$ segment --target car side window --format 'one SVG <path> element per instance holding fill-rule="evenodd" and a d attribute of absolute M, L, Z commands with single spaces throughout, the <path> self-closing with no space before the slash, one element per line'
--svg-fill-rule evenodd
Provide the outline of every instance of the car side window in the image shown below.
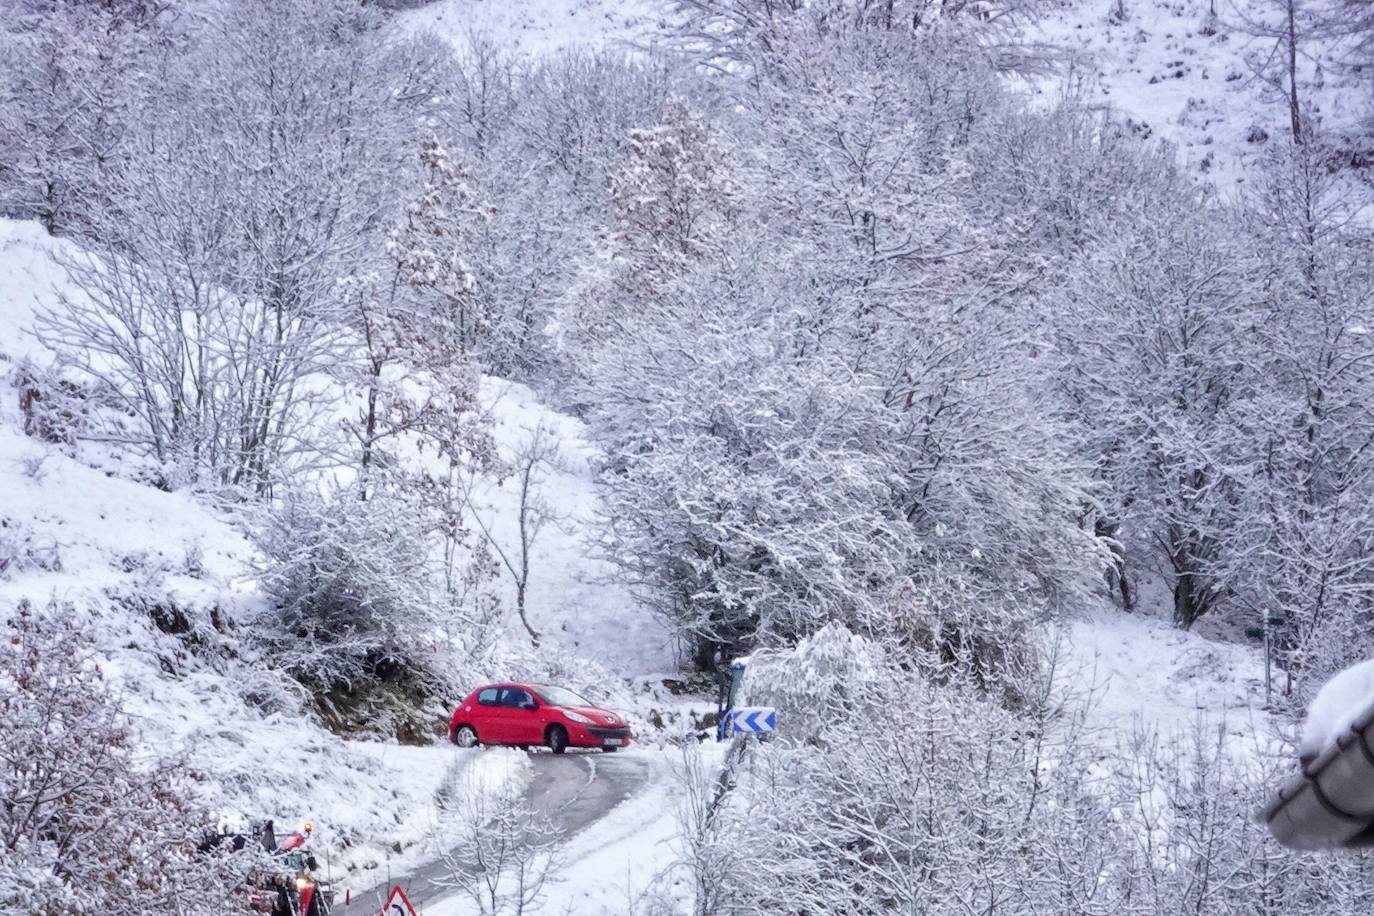
<path fill-rule="evenodd" d="M 498 701 L 498 690 L 495 688 L 488 688 L 480 692 L 478 696 L 478 704 L 484 706 L 495 706 L 500 705 Z"/>
<path fill-rule="evenodd" d="M 504 692 L 501 705 L 512 708 L 522 708 L 526 703 L 533 702 L 527 691 L 517 688 L 507 688 Z"/>

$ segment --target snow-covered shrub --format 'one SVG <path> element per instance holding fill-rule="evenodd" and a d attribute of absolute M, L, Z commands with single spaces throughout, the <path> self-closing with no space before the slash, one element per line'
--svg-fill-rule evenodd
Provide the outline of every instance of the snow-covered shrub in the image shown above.
<path fill-rule="evenodd" d="M 184 545 L 181 571 L 192 579 L 201 579 L 206 575 L 205 563 L 205 552 L 203 544 L 198 541 L 189 541 Z"/>
<path fill-rule="evenodd" d="M 18 520 L 0 516 L 0 578 L 30 569 L 52 572 L 62 569 L 59 548 L 54 541 L 39 538 L 27 525 Z"/>
<path fill-rule="evenodd" d="M 689 742 L 680 747 L 680 758 L 674 763 L 673 774 L 678 790 L 677 825 L 682 862 L 687 866 L 692 882 L 693 915 L 701 916 L 729 911 L 734 898 L 731 875 L 744 848 L 740 834 L 742 821 L 747 815 L 731 804 L 729 780 L 715 768 L 708 765 L 697 743 Z"/>
<path fill-rule="evenodd" d="M 248 864 L 196 851 L 210 820 L 196 805 L 187 772 L 174 761 L 151 759 L 137 749 L 129 724 L 105 686 L 92 654 L 88 635 L 71 622 L 72 609 L 52 608 L 42 616 L 23 606 L 0 632 L 0 855 L 0 911 L 48 916 L 77 913 L 96 913 L 120 916 L 219 914 L 238 904 L 229 900 Z"/>
<path fill-rule="evenodd" d="M 416 650 L 418 640 L 427 643 L 434 618 L 426 588 L 427 548 L 400 507 L 380 499 L 364 501 L 347 491 L 329 499 L 305 495 L 288 499 L 259 532 L 259 542 L 266 559 L 261 582 L 273 605 L 262 622 L 268 629 L 261 637 L 273 647 L 276 658 L 295 676 L 327 687 L 380 672 Z"/>
<path fill-rule="evenodd" d="M 376 733 L 403 733 L 416 739 L 435 731 L 442 713 L 434 703 L 436 695 L 445 704 L 454 698 L 445 686 L 457 667 L 437 643 L 443 624 L 432 577 L 431 544 L 426 540 L 411 505 L 376 496 L 365 501 L 347 489 L 331 497 L 304 495 L 290 498 L 267 518 L 257 535 L 265 560 L 260 579 L 271 604 L 256 619 L 251 635 L 273 663 L 306 686 L 334 726 L 344 730 L 363 728 Z"/>
<path fill-rule="evenodd" d="M 19 405 L 25 434 L 39 440 L 64 446 L 71 446 L 76 439 L 91 432 L 92 419 L 90 415 L 98 400 L 92 392 L 63 377 L 60 373 L 25 362 L 18 367 L 13 376 L 13 382 L 18 391 Z"/>
<path fill-rule="evenodd" d="M 878 913 L 1116 913 L 1155 916 L 1185 912 L 1216 916 L 1359 913 L 1369 906 L 1368 855 L 1299 858 L 1279 847 L 1253 816 L 1293 764 L 1260 745 L 1236 745 L 1229 728 L 1201 724 L 1182 735 L 1163 735 L 1138 727 L 1105 754 L 1074 715 L 1066 716 L 1052 677 L 1042 677 L 1043 692 L 1022 688 L 1028 702 L 1011 709 L 956 670 L 951 681 L 877 661 L 876 677 L 857 672 L 862 691 L 842 691 L 848 672 L 840 646 L 860 647 L 841 633 L 831 633 L 824 647 L 811 640 L 800 646 L 789 678 L 790 657 L 756 659 L 750 701 L 801 693 L 810 679 L 835 685 L 815 698 L 835 703 L 809 714 L 788 706 L 774 741 L 748 744 L 729 778 L 686 761 L 679 826 L 685 862 L 696 879 L 698 899 L 747 912 Z M 822 729 L 823 744 L 812 744 L 812 728 Z"/>
<path fill-rule="evenodd" d="M 832 622 L 786 651 L 759 650 L 751 657 L 748 670 L 747 689 L 742 705 L 769 705 L 777 707 L 789 737 L 803 743 L 826 743 L 826 725 L 832 718 L 862 709 L 875 685 L 889 676 L 887 656 L 882 647 L 850 631 L 842 623 Z"/>
<path fill-rule="evenodd" d="M 889 665 L 861 696 L 823 719 L 828 752 L 798 742 L 785 727 L 776 740 L 750 749 L 727 803 L 744 813 L 733 830 L 739 848 L 752 850 L 729 873 L 729 891 L 745 910 L 830 913 L 943 912 L 1087 912 L 1112 879 L 1097 866 L 1119 840 L 1092 782 L 1081 771 L 1080 747 L 1060 744 L 1052 767 L 1039 754 L 1023 719 L 963 683 L 940 684 Z"/>
<path fill-rule="evenodd" d="M 1292 758 L 1262 747 L 1262 742 L 1236 744 L 1225 725 L 1199 721 L 1182 733 L 1163 734 L 1138 725 L 1118 743 L 1111 760 L 1112 772 L 1106 791 L 1124 841 L 1105 864 L 1116 874 L 1131 877 L 1129 912 L 1159 916 L 1184 912 L 1221 916 L 1252 914 L 1328 916 L 1365 912 L 1374 902 L 1374 888 L 1368 878 L 1372 859 L 1367 852 L 1301 857 L 1279 846 L 1253 815 L 1272 799 L 1273 788 L 1291 775 Z"/>

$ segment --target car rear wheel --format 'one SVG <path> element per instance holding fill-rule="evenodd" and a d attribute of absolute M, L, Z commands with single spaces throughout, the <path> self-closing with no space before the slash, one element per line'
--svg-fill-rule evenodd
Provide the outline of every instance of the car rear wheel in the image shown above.
<path fill-rule="evenodd" d="M 566 750 L 568 746 L 568 735 L 566 729 L 559 725 L 553 725 L 549 727 L 546 737 L 546 741 L 547 745 L 554 754 L 563 754 Z"/>
<path fill-rule="evenodd" d="M 472 726 L 464 724 L 460 726 L 454 731 L 453 738 L 453 743 L 460 747 L 467 748 L 475 747 L 479 742 L 477 734 L 475 730 Z"/>

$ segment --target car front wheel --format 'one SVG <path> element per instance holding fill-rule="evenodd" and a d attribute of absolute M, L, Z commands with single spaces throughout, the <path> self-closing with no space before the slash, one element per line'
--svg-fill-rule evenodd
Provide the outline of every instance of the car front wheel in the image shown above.
<path fill-rule="evenodd" d="M 566 729 L 559 725 L 552 725 L 548 730 L 546 738 L 546 742 L 551 751 L 555 754 L 563 754 L 566 750 L 568 746 L 568 735 Z"/>
<path fill-rule="evenodd" d="M 475 747 L 479 743 L 476 731 L 469 725 L 465 725 L 458 726 L 453 735 L 453 743 L 460 747 L 467 748 Z"/>

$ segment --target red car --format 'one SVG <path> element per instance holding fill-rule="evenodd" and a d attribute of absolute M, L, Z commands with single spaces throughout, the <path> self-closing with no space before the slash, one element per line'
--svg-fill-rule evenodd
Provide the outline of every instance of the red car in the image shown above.
<path fill-rule="evenodd" d="M 630 745 L 633 735 L 625 720 L 616 713 L 596 707 L 572 691 L 554 686 L 507 683 L 483 686 L 472 692 L 456 709 L 450 722 L 450 740 L 463 748 L 479 745 L 547 746 L 556 754 L 563 754 L 568 747 L 599 748 L 609 752 Z"/>

